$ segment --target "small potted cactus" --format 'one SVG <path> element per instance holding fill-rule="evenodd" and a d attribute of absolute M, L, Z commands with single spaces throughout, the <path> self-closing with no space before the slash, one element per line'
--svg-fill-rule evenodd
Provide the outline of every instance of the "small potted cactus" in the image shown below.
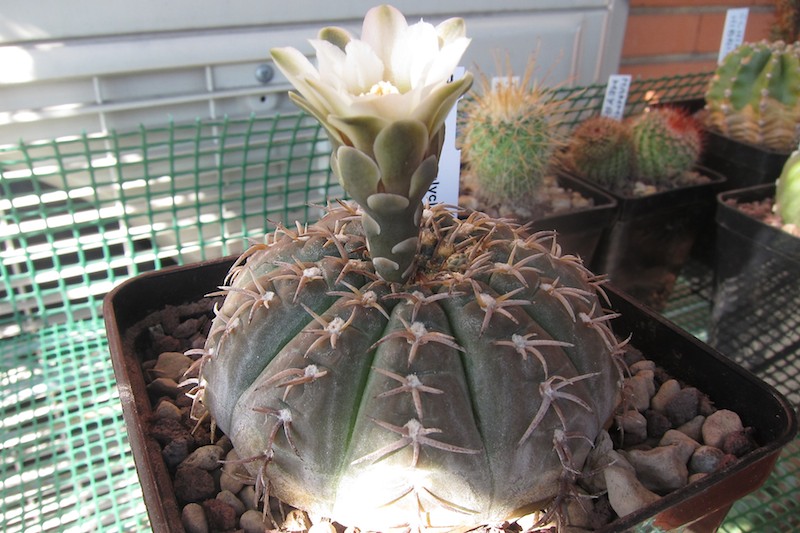
<path fill-rule="evenodd" d="M 708 342 L 745 367 L 759 369 L 779 368 L 787 358 L 796 357 L 800 334 L 800 318 L 796 310 L 800 307 L 800 284 L 796 275 L 800 268 L 800 154 L 794 152 L 787 161 L 776 183 L 758 185 L 728 191 L 719 195 L 717 217 L 717 258 L 715 270 L 715 288 Z"/>
<path fill-rule="evenodd" d="M 616 201 L 599 189 L 557 169 L 553 164 L 554 156 L 566 141 L 558 117 L 564 101 L 556 99 L 554 90 L 534 81 L 536 59 L 532 56 L 520 80 L 507 65 L 503 75 L 492 79 L 481 73 L 479 88 L 471 92 L 462 106 L 460 115 L 459 136 L 463 165 L 461 207 L 469 207 L 495 216 L 508 217 L 527 223 L 532 230 L 556 230 L 562 248 L 590 263 L 603 232 L 610 224 L 616 211 Z"/>
<path fill-rule="evenodd" d="M 703 143 L 701 127 L 685 110 L 666 106 L 651 108 L 640 114 L 622 121 L 600 116 L 589 118 L 576 127 L 565 150 L 560 155 L 560 163 L 576 175 L 594 183 L 616 198 L 619 206 L 616 219 L 601 241 L 592 264 L 593 270 L 607 273 L 613 283 L 649 306 L 659 310 L 666 304 L 677 276 L 687 259 L 700 227 L 713 224 L 714 190 L 725 178 L 697 166 Z"/>
<path fill-rule="evenodd" d="M 551 231 L 530 233 L 521 225 L 474 211 L 461 218 L 445 206 L 425 207 L 420 200 L 435 176 L 446 114 L 472 81 L 470 75 L 449 84 L 445 81 L 467 45 L 462 19 L 450 19 L 436 26 L 421 22 L 410 27 L 401 13 L 388 5 L 368 11 L 360 40 L 339 28 L 324 28 L 316 41 L 319 69 L 297 50 L 286 48 L 271 51 L 277 65 L 299 92 L 291 98 L 325 126 L 332 144 L 331 168 L 356 203 L 337 202 L 317 224 L 279 227 L 241 255 L 133 280 L 108 295 L 104 309 L 114 361 L 137 462 L 155 466 L 141 475 L 146 499 L 155 501 L 154 530 L 176 531 L 177 502 L 169 498 L 164 451 L 150 449 L 141 418 L 151 415 L 136 347 L 148 325 L 145 308 L 201 297 L 211 273 L 215 304 L 205 343 L 186 352 L 196 360 L 186 371 L 194 416 L 226 434 L 254 486 L 256 497 L 274 496 L 317 517 L 316 530 L 333 531 L 331 520 L 363 530 L 468 530 L 485 524 L 495 528 L 521 515 L 532 516 L 531 528 L 554 522 L 568 530 L 568 509 L 579 497 L 575 484 L 582 475 L 587 457 L 621 402 L 627 338 L 637 327 L 647 330 L 642 339 L 671 372 L 683 367 L 665 354 L 702 352 L 704 346 L 611 291 L 574 256 L 562 253 Z M 718 473 L 674 496 L 649 499 L 615 527 L 626 529 L 654 515 L 674 526 L 706 516 L 718 523 L 732 501 Z M 728 474 L 759 484 L 768 474 L 781 446 L 794 430 L 794 418 L 778 397 L 758 412 L 780 410 L 774 418 L 789 429 L 767 427 L 751 412 L 747 415 L 765 436 L 780 436 L 776 443 L 754 450 L 748 463 L 730 464 Z M 731 375 L 737 390 L 759 395 L 758 381 L 712 356 L 702 376 Z M 617 306 L 628 316 L 617 337 L 610 327 Z M 733 403 L 751 411 L 759 402 L 737 399 Z"/>
<path fill-rule="evenodd" d="M 727 177 L 726 189 L 734 189 L 771 182 L 780 172 L 783 165 L 800 140 L 800 43 L 789 44 L 783 41 L 762 41 L 755 43 L 744 43 L 727 55 L 710 80 L 705 96 L 705 108 L 699 115 L 708 131 L 706 147 L 703 164 Z"/>

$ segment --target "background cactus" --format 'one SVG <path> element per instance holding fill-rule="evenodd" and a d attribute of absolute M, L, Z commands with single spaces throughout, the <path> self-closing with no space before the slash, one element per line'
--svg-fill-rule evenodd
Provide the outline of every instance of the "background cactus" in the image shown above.
<path fill-rule="evenodd" d="M 795 227 L 800 228 L 800 152 L 795 151 L 785 164 L 781 174 L 777 180 L 775 206 L 782 219 L 784 224 L 793 224 Z"/>
<path fill-rule="evenodd" d="M 443 207 L 424 211 L 417 274 L 403 286 L 376 279 L 357 212 L 350 206 L 333 208 L 317 225 L 295 229 L 279 228 L 265 243 L 251 247 L 231 270 L 202 359 L 203 401 L 252 473 L 262 494 L 268 491 L 294 506 L 365 529 L 382 530 L 394 526 L 449 526 L 493 523 L 551 504 L 580 469 L 596 436 L 613 412 L 621 378 L 614 361 L 619 349 L 597 295 L 598 281 L 573 256 L 561 256 L 550 232 L 526 235 L 519 227 L 475 213 L 460 221 Z"/>
<path fill-rule="evenodd" d="M 668 185 L 672 179 L 691 170 L 698 160 L 702 149 L 702 137 L 699 125 L 694 118 L 681 109 L 668 107 L 649 108 L 646 112 L 631 118 L 629 123 L 634 149 L 634 175 L 644 182 L 656 185 Z"/>
<path fill-rule="evenodd" d="M 581 122 L 573 131 L 566 151 L 562 159 L 568 169 L 580 176 L 593 181 L 609 189 L 620 188 L 626 183 L 631 172 L 633 161 L 633 145 L 630 130 L 623 122 L 605 116 L 595 116 Z"/>
<path fill-rule="evenodd" d="M 787 153 L 796 148 L 800 139 L 800 43 L 787 44 L 782 41 L 769 42 L 763 41 L 758 43 L 745 43 L 729 54 L 719 66 L 709 84 L 705 97 L 705 123 L 711 129 L 736 140 Z"/>
<path fill-rule="evenodd" d="M 536 64 L 531 60 L 521 80 L 516 79 L 510 71 L 493 84 L 485 75 L 481 76 L 480 90 L 473 93 L 464 106 L 460 136 L 462 156 L 479 195 L 483 197 L 490 203 L 508 204 L 530 203 L 532 197 L 537 193 L 550 166 L 555 149 L 563 143 L 555 118 L 558 102 L 553 100 L 553 91 L 538 85 L 531 80 Z"/>

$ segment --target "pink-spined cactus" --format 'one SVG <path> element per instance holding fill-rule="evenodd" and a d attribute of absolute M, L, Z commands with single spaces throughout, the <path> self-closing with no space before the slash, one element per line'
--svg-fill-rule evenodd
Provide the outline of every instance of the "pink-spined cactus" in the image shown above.
<path fill-rule="evenodd" d="M 492 524 L 538 510 L 550 518 L 567 496 L 596 437 L 611 417 L 620 392 L 619 345 L 608 324 L 615 315 L 603 309 L 602 279 L 593 275 L 573 256 L 562 254 L 552 232 L 527 234 L 523 227 L 476 212 L 461 214 L 442 206 L 424 207 L 417 192 L 434 178 L 443 132 L 438 118 L 427 122 L 423 116 L 341 118 L 318 101 L 329 90 L 301 59 L 283 61 L 291 52 L 282 51 L 277 64 L 297 79 L 301 102 L 331 129 L 334 171 L 358 202 L 332 204 L 318 224 L 279 228 L 239 257 L 219 291 L 223 296 L 201 357 L 196 409 L 207 411 L 230 439 L 254 479 L 259 495 L 273 495 L 296 507 L 362 530 L 441 529 Z M 352 99 L 396 96 L 387 86 L 413 92 L 415 84 L 398 85 L 402 62 L 372 39 L 403 39 L 404 32 L 433 33 L 432 44 L 442 50 L 463 37 L 463 22 L 449 20 L 439 26 L 409 27 L 396 9 L 384 5 L 368 12 L 363 34 L 382 61 L 396 60 L 378 96 L 353 88 Z M 437 78 L 421 95 L 439 94 L 435 115 L 445 114 L 470 83 L 444 89 Z M 325 49 L 338 58 L 367 54 L 343 29 L 322 31 L 341 52 Z M 336 126 L 350 124 L 368 128 L 364 135 L 349 127 L 347 134 Z M 387 224 L 416 230 L 413 236 L 388 229 Z"/>

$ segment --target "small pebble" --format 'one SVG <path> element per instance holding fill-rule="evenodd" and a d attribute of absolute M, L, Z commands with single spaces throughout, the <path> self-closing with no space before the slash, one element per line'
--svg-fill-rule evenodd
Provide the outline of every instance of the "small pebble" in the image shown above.
<path fill-rule="evenodd" d="M 177 382 L 173 379 L 164 377 L 160 377 L 155 379 L 146 386 L 147 391 L 151 394 L 151 397 L 156 398 L 167 396 L 174 398 L 178 395 L 179 389 Z"/>
<path fill-rule="evenodd" d="M 717 469 L 725 454 L 721 449 L 712 446 L 704 445 L 697 448 L 689 461 L 689 468 L 694 473 L 711 473 Z"/>
<path fill-rule="evenodd" d="M 199 318 L 189 318 L 181 323 L 173 330 L 171 334 L 175 337 L 181 339 L 188 339 L 198 332 L 199 326 L 201 322 Z"/>
<path fill-rule="evenodd" d="M 749 427 L 741 430 L 732 432 L 725 437 L 723 442 L 722 449 L 725 453 L 740 457 L 758 447 L 753 439 Z"/>
<path fill-rule="evenodd" d="M 700 392 L 694 387 L 683 388 L 671 398 L 665 405 L 664 413 L 670 420 L 674 426 L 679 426 L 687 422 L 698 415 L 698 408 L 700 397 Z"/>
<path fill-rule="evenodd" d="M 683 433 L 698 443 L 702 440 L 702 427 L 705 422 L 706 417 L 702 415 L 698 415 L 689 421 L 677 427 L 677 430 Z"/>
<path fill-rule="evenodd" d="M 259 501 L 257 500 L 254 488 L 252 485 L 245 485 L 239 492 L 237 495 L 239 499 L 243 502 L 248 510 L 258 510 L 259 506 Z"/>
<path fill-rule="evenodd" d="M 682 463 L 687 463 L 696 449 L 701 446 L 700 443 L 690 437 L 681 431 L 675 430 L 668 430 L 662 437 L 658 444 L 660 446 L 678 446 Z"/>
<path fill-rule="evenodd" d="M 235 511 L 230 505 L 219 499 L 208 499 L 202 502 L 202 505 L 206 515 L 210 529 L 220 531 L 232 530 L 236 527 L 237 521 Z"/>
<path fill-rule="evenodd" d="M 242 464 L 238 463 L 239 457 L 235 450 L 231 449 L 225 457 L 225 461 L 222 466 L 222 471 L 220 479 L 220 485 L 222 490 L 227 490 L 235 494 L 241 491 L 245 484 L 242 480 L 249 475 Z"/>
<path fill-rule="evenodd" d="M 155 419 L 171 419 L 180 421 L 182 417 L 182 410 L 174 403 L 163 398 L 158 404 L 153 415 Z"/>
<path fill-rule="evenodd" d="M 237 519 L 247 510 L 243 502 L 237 498 L 237 496 L 231 492 L 226 490 L 223 490 L 217 494 L 216 499 L 220 500 L 229 505 L 234 509 L 235 515 Z"/>
<path fill-rule="evenodd" d="M 193 360 L 189 357 L 179 352 L 167 351 L 160 354 L 154 367 L 150 373 L 155 377 L 162 377 L 169 378 L 177 382 L 182 381 L 186 370 L 193 364 Z"/>
<path fill-rule="evenodd" d="M 655 362 L 651 360 L 644 360 L 644 359 L 634 363 L 630 365 L 629 369 L 632 375 L 636 375 L 643 370 L 655 371 L 656 367 Z"/>
<path fill-rule="evenodd" d="M 208 471 L 194 467 L 180 465 L 177 470 L 174 479 L 174 488 L 178 501 L 184 503 L 199 503 L 215 496 L 216 492 L 216 488 L 214 480 L 212 476 Z"/>
<path fill-rule="evenodd" d="M 727 435 L 744 429 L 739 415 L 732 411 L 725 409 L 720 409 L 706 418 L 702 428 L 702 435 L 704 444 L 721 448 Z"/>
<path fill-rule="evenodd" d="M 649 375 L 638 374 L 624 380 L 623 398 L 633 407 L 641 412 L 648 408 L 650 404 L 650 399 L 654 390 L 652 371 Z"/>
<path fill-rule="evenodd" d="M 199 468 L 210 471 L 220 467 L 220 462 L 222 455 L 222 448 L 215 445 L 207 445 L 199 448 L 192 452 L 183 463 L 183 465 Z"/>
<path fill-rule="evenodd" d="M 178 438 L 170 441 L 162 450 L 162 457 L 169 469 L 173 469 L 182 463 L 188 457 L 192 443 L 190 438 Z"/>
<path fill-rule="evenodd" d="M 197 503 L 189 503 L 182 509 L 181 516 L 181 521 L 186 533 L 208 533 L 209 529 L 208 524 L 203 507 Z"/>
<path fill-rule="evenodd" d="M 650 407 L 654 410 L 663 413 L 666 411 L 666 406 L 681 389 L 679 382 L 673 379 L 669 379 L 661 385 L 651 401 Z"/>
<path fill-rule="evenodd" d="M 644 415 L 637 410 L 631 409 L 620 416 L 615 417 L 616 424 L 623 443 L 623 447 L 632 446 L 642 443 L 647 439 L 647 421 Z"/>
<path fill-rule="evenodd" d="M 616 464 L 605 469 L 604 474 L 608 491 L 608 496 L 611 506 L 618 515 L 622 517 L 658 500 L 660 496 L 645 488 L 638 480 L 635 473 L 622 466 Z"/>
<path fill-rule="evenodd" d="M 688 478 L 689 483 L 692 483 L 701 479 L 702 479 L 708 475 L 707 473 L 699 472 L 698 473 L 690 474 L 689 479 Z"/>
<path fill-rule="evenodd" d="M 288 531 L 293 532 L 307 531 L 310 527 L 311 523 L 307 513 L 298 509 L 292 509 L 286 516 L 284 523 L 282 524 L 282 528 Z"/>
<path fill-rule="evenodd" d="M 262 512 L 251 509 L 243 513 L 239 521 L 239 527 L 246 533 L 263 533 L 267 530 L 267 526 L 264 521 Z"/>
<path fill-rule="evenodd" d="M 639 480 L 646 488 L 657 493 L 666 493 L 684 486 L 688 483 L 688 471 L 686 463 L 682 458 L 682 454 L 679 445 L 658 447 L 650 450 L 630 450 L 625 454 L 629 462 L 635 469 Z"/>
<path fill-rule="evenodd" d="M 660 439 L 664 434 L 664 433 L 672 428 L 671 423 L 667 417 L 658 411 L 652 409 L 648 409 L 643 413 L 647 421 L 647 434 L 648 438 Z"/>

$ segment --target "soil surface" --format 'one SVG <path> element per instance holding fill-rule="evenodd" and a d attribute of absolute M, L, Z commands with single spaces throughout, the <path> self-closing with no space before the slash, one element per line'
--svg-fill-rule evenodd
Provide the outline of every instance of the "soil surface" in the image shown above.
<path fill-rule="evenodd" d="M 736 208 L 747 215 L 775 228 L 781 229 L 793 236 L 800 237 L 800 229 L 797 225 L 784 223 L 780 215 L 776 212 L 773 198 L 767 198 L 760 201 L 738 203 L 733 199 L 728 200 L 727 204 Z"/>

